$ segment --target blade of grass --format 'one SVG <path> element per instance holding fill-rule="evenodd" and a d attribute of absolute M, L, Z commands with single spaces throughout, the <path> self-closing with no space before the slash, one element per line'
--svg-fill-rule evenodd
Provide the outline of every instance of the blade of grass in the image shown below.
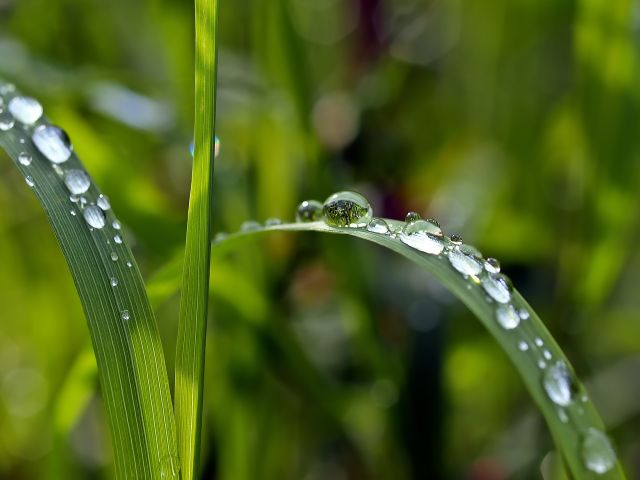
<path fill-rule="evenodd" d="M 217 64 L 216 34 L 217 14 L 217 0 L 195 0 L 196 41 L 195 95 L 196 109 L 194 142 L 195 146 L 182 283 L 179 324 L 176 350 L 175 409 L 183 479 L 192 479 L 198 476 L 204 373 L 205 343 L 207 319 L 211 241 L 212 184 L 213 178 L 216 76 Z"/>
<path fill-rule="evenodd" d="M 0 146 L 8 153 L 42 205 L 68 264 L 87 318 L 112 436 L 117 478 L 174 478 L 166 472 L 177 471 L 177 452 L 169 386 L 159 333 L 144 287 L 142 278 L 111 209 L 104 212 L 104 226 L 90 229 L 82 213 L 90 206 L 94 208 L 100 193 L 94 183 L 73 202 L 63 180 L 66 173 L 73 169 L 84 170 L 75 154 L 61 164 L 53 164 L 36 148 L 30 137 L 35 127 L 49 124 L 44 117 L 31 126 L 16 122 L 12 128 L 0 130 Z M 4 105 L 20 93 L 5 84 Z M 24 155 L 30 156 L 31 162 L 26 161 Z"/>

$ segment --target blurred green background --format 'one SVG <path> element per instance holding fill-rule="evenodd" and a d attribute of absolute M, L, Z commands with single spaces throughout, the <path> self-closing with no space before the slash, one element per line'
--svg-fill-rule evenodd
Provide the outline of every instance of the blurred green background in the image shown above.
<path fill-rule="evenodd" d="M 599 407 L 630 479 L 640 478 L 640 260 L 638 251 L 640 178 L 640 4 L 635 0 L 221 0 L 218 132 L 222 146 L 216 166 L 215 231 L 235 231 L 245 219 L 292 218 L 301 199 L 323 199 L 335 190 L 355 189 L 369 196 L 376 214 L 399 219 L 410 209 L 439 219 L 448 234 L 457 233 L 497 259 L 564 348 Z M 327 480 L 560 478 L 547 429 L 503 352 L 471 314 L 424 273 L 402 259 L 356 240 L 290 233 L 254 241 L 213 262 L 212 309 L 207 350 L 203 477 L 222 480 L 277 479 Z M 186 0 L 0 0 L 0 75 L 42 101 L 49 117 L 68 131 L 80 157 L 112 203 L 148 279 L 181 250 L 186 220 L 193 118 L 193 4 Z M 5 154 L 0 155 L 0 479 L 91 479 L 112 477 L 111 447 L 85 321 L 69 273 L 39 204 Z M 152 292 L 172 379 L 178 302 L 169 282 L 152 282 Z"/>

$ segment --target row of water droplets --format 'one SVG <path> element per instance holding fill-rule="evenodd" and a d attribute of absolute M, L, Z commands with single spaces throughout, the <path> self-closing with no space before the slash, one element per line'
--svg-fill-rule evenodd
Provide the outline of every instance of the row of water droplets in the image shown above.
<path fill-rule="evenodd" d="M 514 332 L 514 348 L 529 356 L 541 373 L 541 383 L 548 399 L 557 407 L 559 419 L 564 423 L 571 421 L 569 414 L 584 415 L 584 408 L 580 404 L 585 404 L 589 401 L 585 393 L 580 393 L 580 388 L 568 364 L 562 359 L 556 359 L 540 337 L 535 335 L 533 328 L 525 326 L 531 314 L 527 308 L 516 308 L 511 280 L 501 272 L 500 262 L 493 258 L 486 258 L 474 247 L 463 242 L 462 238 L 456 235 L 445 236 L 437 219 L 423 219 L 417 212 L 409 212 L 403 223 L 396 222 L 390 223 L 381 218 L 373 216 L 373 211 L 367 199 L 356 192 L 343 191 L 331 195 L 323 203 L 316 200 L 305 200 L 297 208 L 295 221 L 303 223 L 323 221 L 331 227 L 361 229 L 397 240 L 417 251 L 440 258 L 446 258 L 453 269 L 469 281 L 466 287 L 470 290 L 476 287 L 481 288 L 487 302 L 492 306 L 497 324 L 507 332 Z M 581 453 L 585 468 L 597 474 L 602 474 L 612 469 L 616 462 L 616 455 L 606 434 L 599 429 L 590 428 L 582 433 Z M 242 223 L 241 232 L 260 230 L 264 226 L 252 220 Z M 276 226 L 282 223 L 278 218 L 272 218 L 263 223 L 265 227 Z M 216 241 L 222 241 L 228 234 L 221 233 L 216 236 Z"/>
<path fill-rule="evenodd" d="M 26 145 L 29 140 L 48 162 L 49 166 L 62 181 L 69 192 L 69 215 L 82 218 L 84 223 L 91 232 L 97 242 L 103 242 L 110 246 L 110 252 L 105 260 L 109 274 L 106 280 L 111 288 L 117 288 L 120 282 L 118 271 L 122 272 L 133 267 L 133 263 L 129 261 L 124 262 L 121 257 L 129 258 L 129 253 L 123 243 L 120 222 L 110 213 L 111 207 L 109 200 L 106 196 L 98 193 L 89 176 L 72 157 L 73 147 L 69 137 L 63 129 L 44 122 L 43 107 L 36 99 L 18 94 L 13 84 L 0 84 L 0 134 L 12 131 L 16 133 L 21 144 Z M 33 188 L 38 188 L 31 171 L 34 158 L 24 149 L 17 158 L 25 177 L 26 184 Z M 120 296 L 116 295 L 121 319 L 126 322 L 132 318 L 129 308 L 120 300 Z M 121 260 L 126 267 L 116 267 Z"/>

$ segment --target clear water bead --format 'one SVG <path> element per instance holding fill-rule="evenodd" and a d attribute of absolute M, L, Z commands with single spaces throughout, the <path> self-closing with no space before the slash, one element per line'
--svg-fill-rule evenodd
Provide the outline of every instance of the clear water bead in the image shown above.
<path fill-rule="evenodd" d="M 113 238 L 114 242 L 117 244 L 122 244 L 123 242 L 122 237 L 119 235 L 115 235 Z"/>
<path fill-rule="evenodd" d="M 105 218 L 104 214 L 101 209 L 96 206 L 91 205 L 87 207 L 83 212 L 84 218 L 88 225 L 94 228 L 98 229 L 102 229 L 105 225 Z"/>
<path fill-rule="evenodd" d="M 605 433 L 595 428 L 589 428 L 584 436 L 582 440 L 581 451 L 583 461 L 586 468 L 591 471 L 598 474 L 603 474 L 614 468 L 616 461 L 616 455 L 611 443 Z"/>
<path fill-rule="evenodd" d="M 64 177 L 64 182 L 69 191 L 74 195 L 79 195 L 87 192 L 91 185 L 90 177 L 83 171 L 78 169 L 73 169 L 68 171 L 67 171 Z"/>
<path fill-rule="evenodd" d="M 525 309 L 520 309 L 519 311 L 519 315 L 522 320 L 526 320 L 530 318 L 530 313 Z"/>
<path fill-rule="evenodd" d="M 28 166 L 31 165 L 32 161 L 32 156 L 26 152 L 21 152 L 18 156 L 18 160 L 20 164 L 24 166 Z"/>
<path fill-rule="evenodd" d="M 126 321 L 130 320 L 131 316 L 130 317 L 130 312 L 127 310 L 123 310 L 121 313 L 121 319 Z"/>
<path fill-rule="evenodd" d="M 218 158 L 220 151 L 220 141 L 219 139 L 216 135 L 214 138 L 214 158 Z M 195 152 L 195 146 L 194 142 L 191 142 L 189 146 L 189 151 L 191 156 L 193 157 Z"/>
<path fill-rule="evenodd" d="M 116 287 L 118 284 L 119 283 L 117 278 L 115 277 L 111 277 L 110 282 L 110 283 L 112 287 Z"/>
<path fill-rule="evenodd" d="M 400 236 L 400 240 L 404 243 L 415 249 L 428 254 L 439 255 L 444 249 L 445 245 L 442 236 L 442 232 L 439 226 L 430 221 L 424 220 L 418 220 L 408 224 L 404 227 Z"/>
<path fill-rule="evenodd" d="M 67 161 L 71 155 L 72 151 L 72 147 L 71 142 L 66 132 L 58 127 L 50 125 L 41 125 L 35 129 L 32 135 L 32 141 L 40 152 L 50 161 L 54 163 L 63 163 Z"/>
<path fill-rule="evenodd" d="M 504 328 L 508 330 L 512 330 L 518 326 L 520 321 L 520 318 L 515 309 L 510 303 L 505 305 L 499 305 L 496 309 L 496 318 L 499 324 Z"/>
<path fill-rule="evenodd" d="M 496 301 L 500 303 L 508 303 L 511 299 L 512 286 L 510 280 L 505 275 L 497 273 L 499 274 L 490 274 L 481 279 L 482 286 L 487 294 Z"/>
<path fill-rule="evenodd" d="M 528 350 L 529 348 L 529 347 L 528 343 L 524 341 L 520 341 L 518 344 L 518 349 L 523 352 Z"/>
<path fill-rule="evenodd" d="M 249 232 L 258 230 L 261 228 L 261 224 L 258 222 L 254 220 L 247 220 L 241 224 L 240 230 L 243 232 Z"/>
<path fill-rule="evenodd" d="M 546 392 L 551 401 L 560 406 L 567 406 L 572 402 L 576 387 L 571 374 L 565 362 L 559 361 L 554 364 L 545 372 L 543 380 L 543 385 Z"/>
<path fill-rule="evenodd" d="M 498 260 L 494 258 L 487 258 L 485 261 L 484 266 L 485 270 L 490 273 L 495 274 L 499 273 L 501 269 L 501 268 L 500 264 Z"/>
<path fill-rule="evenodd" d="M 8 105 L 9 110 L 16 120 L 26 125 L 31 125 L 38 121 L 43 116 L 43 107 L 36 99 L 29 97 L 21 96 L 17 96 L 10 101 Z"/>
<path fill-rule="evenodd" d="M 447 256 L 450 263 L 456 270 L 464 275 L 478 275 L 482 270 L 482 261 L 470 251 L 461 247 L 456 247 L 448 252 Z"/>
<path fill-rule="evenodd" d="M 323 205 L 319 201 L 315 200 L 306 200 L 300 203 L 296 211 L 296 218 L 295 216 L 297 222 L 312 222 L 316 221 L 321 220 L 322 216 Z"/>
<path fill-rule="evenodd" d="M 540 347 L 544 345 L 544 343 L 542 339 L 538 337 L 536 337 L 534 341 L 536 345 L 536 346 Z"/>
<path fill-rule="evenodd" d="M 373 215 L 373 211 L 367 199 L 358 193 L 350 191 L 343 191 L 335 193 L 326 199 L 323 206 L 323 212 L 325 221 L 328 225 L 333 227 L 362 228 L 367 226 L 371 220 Z"/>
<path fill-rule="evenodd" d="M 423 218 L 417 212 L 411 211 L 407 213 L 405 217 L 405 221 L 406 223 L 410 223 L 414 221 L 420 220 Z"/>
<path fill-rule="evenodd" d="M 119 258 L 116 252 L 111 252 L 110 255 L 111 260 L 115 262 L 118 261 Z"/>
<path fill-rule="evenodd" d="M 121 229 L 121 225 L 119 221 L 118 220 L 114 220 L 112 223 L 112 227 L 116 230 L 120 230 Z"/>
<path fill-rule="evenodd" d="M 265 226 L 269 227 L 281 225 L 283 223 L 281 219 L 274 217 L 273 217 L 266 219 L 264 223 L 266 225 Z"/>
<path fill-rule="evenodd" d="M 105 195 L 101 194 L 97 198 L 96 202 L 97 206 L 103 210 L 104 211 L 108 211 L 111 207 L 109 199 Z"/>
<path fill-rule="evenodd" d="M 224 232 L 218 232 L 214 237 L 213 241 L 216 242 L 220 242 L 227 238 L 228 237 L 228 233 Z"/>
<path fill-rule="evenodd" d="M 32 176 L 29 175 L 25 177 L 25 181 L 26 183 L 29 187 L 33 187 L 35 186 L 35 182 Z"/>
<path fill-rule="evenodd" d="M 7 131 L 11 129 L 15 124 L 15 120 L 12 114 L 7 110 L 0 107 L 0 131 Z"/>
<path fill-rule="evenodd" d="M 381 218 L 375 217 L 371 221 L 367 227 L 367 230 L 374 233 L 383 234 L 389 234 L 390 232 L 389 226 L 385 220 Z"/>

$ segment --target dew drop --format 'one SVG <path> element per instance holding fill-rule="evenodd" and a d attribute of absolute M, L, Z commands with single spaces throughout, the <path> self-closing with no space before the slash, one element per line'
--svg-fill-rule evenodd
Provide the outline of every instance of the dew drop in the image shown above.
<path fill-rule="evenodd" d="M 115 262 L 115 260 L 116 262 L 119 258 L 116 252 L 111 252 L 110 255 L 111 260 Z"/>
<path fill-rule="evenodd" d="M 548 360 L 551 360 L 552 356 L 551 352 L 547 350 L 544 350 L 543 353 L 544 358 Z"/>
<path fill-rule="evenodd" d="M 103 210 L 104 211 L 108 211 L 111 207 L 108 197 L 102 194 L 100 194 L 97 199 L 96 202 L 97 206 Z"/>
<path fill-rule="evenodd" d="M 113 238 L 114 242 L 117 244 L 122 244 L 123 242 L 122 237 L 119 235 L 115 235 Z"/>
<path fill-rule="evenodd" d="M 83 210 L 83 215 L 88 225 L 94 228 L 101 229 L 105 226 L 105 218 L 104 214 L 101 209 L 96 206 L 92 205 Z"/>
<path fill-rule="evenodd" d="M 324 201 L 323 212 L 327 224 L 334 227 L 361 228 L 366 227 L 372 219 L 373 211 L 367 199 L 363 196 L 355 192 L 347 191 L 341 191 L 333 194 Z"/>
<path fill-rule="evenodd" d="M 539 360 L 538 363 L 538 367 L 541 369 L 545 369 L 546 367 L 546 362 L 543 360 Z"/>
<path fill-rule="evenodd" d="M 30 176 L 26 176 L 25 179 L 26 184 L 30 187 L 34 187 L 35 186 L 35 182 L 32 176 L 28 175 Z"/>
<path fill-rule="evenodd" d="M 283 223 L 281 219 L 273 217 L 266 219 L 265 222 L 265 226 L 269 227 L 273 226 L 277 226 L 282 224 Z"/>
<path fill-rule="evenodd" d="M 455 245 L 458 246 L 462 245 L 463 241 L 462 237 L 454 234 L 450 238 L 451 242 Z"/>
<path fill-rule="evenodd" d="M 21 152 L 18 156 L 18 160 L 20 164 L 24 166 L 28 166 L 31 165 L 32 161 L 32 156 L 26 152 Z"/>
<path fill-rule="evenodd" d="M 132 268 L 132 264 L 129 260 L 127 263 L 126 261 L 126 265 L 128 268 Z"/>
<path fill-rule="evenodd" d="M 31 125 L 38 121 L 43 116 L 43 106 L 35 99 L 30 97 L 20 96 L 16 96 L 8 103 L 8 108 L 12 115 L 20 122 L 27 125 Z"/>
<path fill-rule="evenodd" d="M 306 200 L 301 202 L 297 209 L 296 214 L 296 222 L 312 222 L 316 221 L 321 220 L 322 216 L 323 205 L 319 201 L 315 200 Z"/>
<path fill-rule="evenodd" d="M 510 280 L 504 275 L 499 273 L 497 274 L 489 274 L 481 280 L 483 288 L 489 296 L 499 303 L 508 303 L 511 299 L 512 286 Z"/>
<path fill-rule="evenodd" d="M 487 258 L 485 261 L 484 266 L 485 270 L 490 273 L 495 274 L 499 273 L 501 269 L 501 268 L 500 264 L 498 260 L 494 258 Z"/>
<path fill-rule="evenodd" d="M 261 228 L 261 224 L 258 222 L 254 220 L 247 220 L 241 224 L 240 230 L 243 232 L 249 232 L 258 230 Z"/>
<path fill-rule="evenodd" d="M 65 131 L 58 127 L 50 125 L 42 125 L 36 128 L 32 136 L 32 140 L 39 151 L 50 161 L 54 163 L 63 163 L 67 161 L 71 155 L 72 149 L 71 141 Z"/>
<path fill-rule="evenodd" d="M 419 220 L 406 224 L 400 235 L 400 240 L 404 243 L 415 249 L 428 254 L 439 255 L 444 249 L 445 244 L 442 238 L 442 232 L 439 226 L 428 220 Z"/>
<path fill-rule="evenodd" d="M 536 345 L 536 346 L 540 347 L 544 344 L 541 338 L 540 337 L 536 337 L 534 341 Z"/>
<path fill-rule="evenodd" d="M 83 193 L 87 192 L 90 187 L 91 183 L 89 176 L 83 171 L 78 169 L 74 169 L 67 171 L 64 177 L 64 182 L 70 192 L 75 195 L 79 195 Z"/>
<path fill-rule="evenodd" d="M 0 87 L 0 95 L 6 95 L 6 94 L 14 92 L 16 88 L 14 84 L 8 83 L 3 83 Z"/>
<path fill-rule="evenodd" d="M 114 220 L 112 223 L 112 227 L 116 230 L 120 230 L 121 229 L 121 225 L 119 221 L 118 220 Z"/>
<path fill-rule="evenodd" d="M 218 242 L 222 241 L 228 237 L 228 234 L 225 232 L 218 232 L 214 237 L 214 242 Z"/>
<path fill-rule="evenodd" d="M 614 468 L 616 461 L 616 455 L 611 443 L 605 433 L 595 428 L 589 428 L 583 438 L 581 448 L 582 457 L 585 467 L 592 472 L 599 474 L 603 474 Z"/>
<path fill-rule="evenodd" d="M 131 316 L 130 317 L 130 312 L 127 310 L 123 310 L 121 313 L 121 319 L 126 321 L 130 320 Z"/>
<path fill-rule="evenodd" d="M 423 218 L 417 212 L 411 211 L 407 213 L 405 217 L 405 221 L 406 223 L 410 223 L 414 221 L 420 220 Z"/>
<path fill-rule="evenodd" d="M 383 234 L 389 234 L 390 230 L 389 226 L 385 220 L 381 218 L 374 217 L 371 221 L 367 227 L 367 230 L 374 233 Z"/>
<path fill-rule="evenodd" d="M 117 278 L 115 277 L 111 277 L 110 282 L 110 283 L 112 287 L 116 287 L 118 284 L 119 283 Z"/>
<path fill-rule="evenodd" d="M 520 309 L 519 311 L 519 315 L 522 320 L 526 320 L 530 318 L 530 313 L 525 309 Z"/>
<path fill-rule="evenodd" d="M 76 216 L 76 212 L 75 210 L 71 210 L 70 213 L 72 216 Z"/>
<path fill-rule="evenodd" d="M 520 319 L 514 307 L 510 303 L 505 305 L 499 305 L 496 309 L 496 318 L 499 324 L 504 328 L 508 330 L 511 330 L 515 328 L 519 325 Z"/>
<path fill-rule="evenodd" d="M 214 138 L 214 158 L 218 158 L 220 151 L 220 141 L 219 139 L 216 135 Z M 189 151 L 191 156 L 193 157 L 195 152 L 195 145 L 193 141 L 192 141 L 189 146 Z"/>
<path fill-rule="evenodd" d="M 545 372 L 543 380 L 543 385 L 546 392 L 551 401 L 560 406 L 566 406 L 570 404 L 576 389 L 575 383 L 565 362 L 559 361 L 554 364 Z"/>
<path fill-rule="evenodd" d="M 478 257 L 458 247 L 456 247 L 448 252 L 447 257 L 452 266 L 459 272 L 465 275 L 478 275 L 482 270 L 482 262 Z"/>
<path fill-rule="evenodd" d="M 530 348 L 529 347 L 528 343 L 524 341 L 520 341 L 518 345 L 518 349 L 521 351 L 526 351 Z"/>
<path fill-rule="evenodd" d="M 4 109 L 0 106 L 0 131 L 7 131 L 11 129 L 15 124 L 15 120 L 9 111 Z"/>

